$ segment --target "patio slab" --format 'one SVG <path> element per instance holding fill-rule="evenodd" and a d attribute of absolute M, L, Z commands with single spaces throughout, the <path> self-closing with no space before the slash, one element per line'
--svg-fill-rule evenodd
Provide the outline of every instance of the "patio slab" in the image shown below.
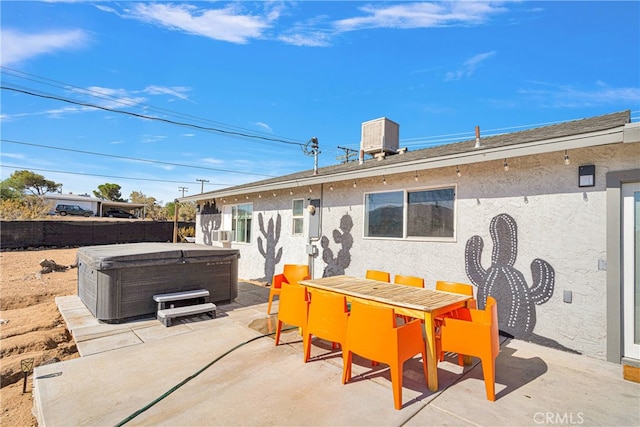
<path fill-rule="evenodd" d="M 302 363 L 302 339 L 295 329 L 282 333 L 281 344 L 276 347 L 272 336 L 262 336 L 273 332 L 278 317 L 266 314 L 267 288 L 261 288 L 262 298 L 241 293 L 235 303 L 219 306 L 219 318 L 188 318 L 167 329 L 154 319 L 130 324 L 87 328 L 79 345 L 92 345 L 100 350 L 90 356 L 37 367 L 33 373 L 34 410 L 41 426 L 84 425 L 116 425 L 124 421 L 126 425 L 217 426 L 321 426 L 325 425 L 372 426 L 474 425 L 495 426 L 537 426 L 541 424 L 567 424 L 640 426 L 640 384 L 623 380 L 622 366 L 511 339 L 501 338 L 501 352 L 497 361 L 496 402 L 486 401 L 481 366 L 476 358 L 471 366 L 459 367 L 452 356 L 438 365 L 440 391 L 434 393 L 427 390 L 418 357 L 406 362 L 403 389 L 403 407 L 399 412 L 394 409 L 388 369 L 383 365 L 372 369 L 369 361 L 354 357 L 352 382 L 341 384 L 342 362 L 341 353 L 322 340 L 313 340 L 311 361 Z M 68 299 L 59 309 L 78 310 Z M 82 323 L 87 321 L 76 311 L 70 318 Z M 121 346 L 134 337 L 140 342 Z"/>

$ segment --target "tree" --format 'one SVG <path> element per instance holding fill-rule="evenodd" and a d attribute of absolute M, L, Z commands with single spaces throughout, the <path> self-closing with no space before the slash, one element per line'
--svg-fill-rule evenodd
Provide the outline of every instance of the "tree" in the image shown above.
<path fill-rule="evenodd" d="M 164 208 L 162 208 L 155 198 L 146 196 L 142 192 L 132 191 L 129 197 L 131 203 L 135 203 L 144 204 L 145 206 L 146 217 L 156 220 L 166 220 L 167 218 L 166 213 Z"/>
<path fill-rule="evenodd" d="M 94 190 L 93 193 L 95 196 L 101 199 L 106 200 L 118 202 L 125 202 L 128 200 L 122 199 L 121 194 L 121 187 L 117 184 L 110 183 L 106 183 L 98 186 L 98 191 Z"/>
<path fill-rule="evenodd" d="M 196 215 L 196 204 L 193 202 L 188 202 L 184 203 L 178 203 L 178 219 L 181 221 L 191 222 L 195 221 Z M 165 207 L 168 219 L 172 220 L 174 219 L 176 202 L 169 202 Z"/>
<path fill-rule="evenodd" d="M 48 180 L 43 176 L 27 170 L 22 170 L 18 171 L 15 171 L 10 177 L 3 181 L 2 182 L 1 189 L 2 199 L 19 197 L 28 191 L 33 195 L 42 195 L 59 191 L 62 185 L 50 180 Z"/>

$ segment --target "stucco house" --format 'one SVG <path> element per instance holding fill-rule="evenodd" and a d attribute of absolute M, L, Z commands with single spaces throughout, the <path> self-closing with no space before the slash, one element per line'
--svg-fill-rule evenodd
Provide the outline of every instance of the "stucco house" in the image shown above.
<path fill-rule="evenodd" d="M 473 283 L 480 309 L 489 294 L 498 301 L 500 330 L 517 338 L 618 363 L 638 366 L 640 358 L 640 287 L 638 283 L 640 272 L 640 123 L 631 123 L 629 110 L 538 128 L 412 151 L 398 148 L 398 124 L 384 118 L 364 123 L 360 160 L 180 198 L 197 202 L 196 244 L 227 245 L 240 250 L 239 277 L 267 281 L 287 263 L 309 263 L 313 278 L 343 274 L 363 277 L 368 268 L 425 278 L 427 288 L 433 288 L 437 279 Z"/>

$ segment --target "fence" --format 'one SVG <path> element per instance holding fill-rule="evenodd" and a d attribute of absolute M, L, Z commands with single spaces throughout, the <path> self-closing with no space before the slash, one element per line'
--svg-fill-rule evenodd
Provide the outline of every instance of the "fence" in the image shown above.
<path fill-rule="evenodd" d="M 66 221 L 35 220 L 31 221 L 0 221 L 0 249 L 15 249 L 33 247 L 85 246 L 109 244 L 146 242 L 171 242 L 173 238 L 174 223 L 170 221 L 78 221 L 72 220 Z M 194 227 L 196 223 L 190 222 L 179 222 L 177 227 Z"/>

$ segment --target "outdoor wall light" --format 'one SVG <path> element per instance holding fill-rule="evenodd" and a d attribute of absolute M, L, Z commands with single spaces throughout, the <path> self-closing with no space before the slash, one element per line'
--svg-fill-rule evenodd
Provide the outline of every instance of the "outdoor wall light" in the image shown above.
<path fill-rule="evenodd" d="M 565 166 L 570 164 L 570 160 L 567 150 L 565 150 L 564 161 Z"/>
<path fill-rule="evenodd" d="M 461 177 L 461 173 L 459 168 L 460 167 L 456 166 L 456 173 L 457 177 Z"/>
<path fill-rule="evenodd" d="M 503 167 L 504 165 L 504 170 L 506 171 L 510 170 L 509 169 L 508 163 L 506 158 L 504 161 Z"/>
<path fill-rule="evenodd" d="M 595 186 L 595 165 L 584 165 L 579 167 L 579 187 L 591 187 Z"/>

